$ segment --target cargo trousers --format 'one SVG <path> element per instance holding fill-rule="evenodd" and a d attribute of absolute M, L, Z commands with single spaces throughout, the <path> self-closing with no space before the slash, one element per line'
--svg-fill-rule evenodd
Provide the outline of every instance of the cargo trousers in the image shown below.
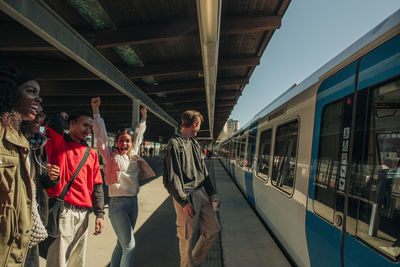
<path fill-rule="evenodd" d="M 191 202 L 195 213 L 193 217 L 186 216 L 182 206 L 174 199 L 174 205 L 176 213 L 177 235 L 179 239 L 180 259 L 180 267 L 189 267 L 200 266 L 206 257 L 208 252 L 214 243 L 219 231 L 219 226 L 211 205 L 209 197 L 205 191 L 204 186 L 202 188 L 190 193 Z M 201 235 L 193 249 L 192 248 L 192 241 L 193 235 L 199 228 Z"/>
<path fill-rule="evenodd" d="M 85 267 L 86 248 L 88 233 L 88 229 L 89 213 L 87 209 L 78 207 L 65 203 L 66 205 L 60 216 L 59 226 L 60 230 L 60 236 L 53 242 L 49 248 L 46 264 L 47 267 Z"/>

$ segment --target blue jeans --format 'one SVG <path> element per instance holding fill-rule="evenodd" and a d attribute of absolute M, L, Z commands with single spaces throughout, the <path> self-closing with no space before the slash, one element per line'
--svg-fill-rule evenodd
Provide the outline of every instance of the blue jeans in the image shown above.
<path fill-rule="evenodd" d="M 111 197 L 109 205 L 109 216 L 113 227 L 118 239 L 112 255 L 110 267 L 132 267 L 133 263 L 135 247 L 135 241 L 133 233 L 138 213 L 138 206 L 137 197 L 136 196 L 132 197 Z"/>

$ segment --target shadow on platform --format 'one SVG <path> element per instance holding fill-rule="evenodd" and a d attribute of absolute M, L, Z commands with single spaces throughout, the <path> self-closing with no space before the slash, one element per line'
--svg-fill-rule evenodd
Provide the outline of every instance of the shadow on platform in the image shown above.
<path fill-rule="evenodd" d="M 178 239 L 176 235 L 175 213 L 171 197 L 168 197 L 163 203 L 142 226 L 135 234 L 136 242 L 136 246 L 135 265 L 140 266 L 147 266 L 151 267 L 158 266 L 179 266 L 179 258 Z"/>

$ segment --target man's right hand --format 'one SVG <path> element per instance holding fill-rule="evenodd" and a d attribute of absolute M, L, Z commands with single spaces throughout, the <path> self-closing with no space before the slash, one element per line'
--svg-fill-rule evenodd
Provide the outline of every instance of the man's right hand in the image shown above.
<path fill-rule="evenodd" d="M 60 168 L 56 165 L 47 164 L 46 166 L 48 167 L 48 175 L 50 178 L 50 179 L 54 181 L 58 179 L 60 172 Z"/>
<path fill-rule="evenodd" d="M 94 97 L 96 98 L 92 98 L 91 101 L 91 105 L 93 110 L 93 114 L 99 114 L 99 107 L 101 103 L 100 97 Z"/>
<path fill-rule="evenodd" d="M 189 203 L 187 204 L 183 207 L 183 208 L 185 215 L 189 217 L 194 217 L 195 213 L 193 208 L 191 204 Z"/>

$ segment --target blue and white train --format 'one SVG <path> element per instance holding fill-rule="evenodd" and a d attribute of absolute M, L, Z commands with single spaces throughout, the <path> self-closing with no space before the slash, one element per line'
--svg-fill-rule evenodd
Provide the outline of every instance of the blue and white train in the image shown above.
<path fill-rule="evenodd" d="M 400 266 L 400 46 L 400 9 L 301 83 L 292 87 L 254 117 L 250 123 L 221 143 L 216 149 L 221 161 L 262 219 L 297 266 Z"/>

